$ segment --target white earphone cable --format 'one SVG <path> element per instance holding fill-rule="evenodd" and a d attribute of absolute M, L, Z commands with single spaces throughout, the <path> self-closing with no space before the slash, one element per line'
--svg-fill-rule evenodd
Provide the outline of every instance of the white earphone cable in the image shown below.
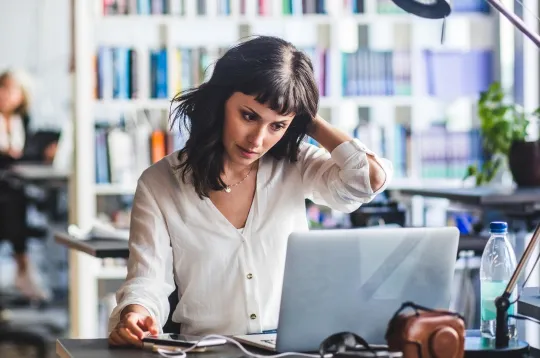
<path fill-rule="evenodd" d="M 162 356 L 167 357 L 183 358 L 187 357 L 187 353 L 198 347 L 198 344 L 208 339 L 222 339 L 237 346 L 245 355 L 255 358 L 278 358 L 292 355 L 313 358 L 320 358 L 320 354 L 313 354 L 293 352 L 288 352 L 272 355 L 263 355 L 254 353 L 247 350 L 237 341 L 229 337 L 218 335 L 208 335 L 203 337 L 196 343 L 189 347 L 184 349 L 178 348 L 178 350 L 172 352 L 168 349 L 157 348 L 157 352 Z M 384 357 L 393 358 L 402 357 L 402 353 L 400 352 L 376 351 L 376 357 Z M 364 352 L 358 352 L 358 357 L 373 357 L 373 354 L 367 350 Z M 323 357 L 328 358 L 333 356 L 332 354 L 327 354 Z M 381 346 L 373 346 L 373 348 L 377 348 Z"/>

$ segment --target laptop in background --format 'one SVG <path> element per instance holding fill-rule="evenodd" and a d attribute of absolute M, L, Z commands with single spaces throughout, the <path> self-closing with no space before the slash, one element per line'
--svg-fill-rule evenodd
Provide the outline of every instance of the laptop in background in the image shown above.
<path fill-rule="evenodd" d="M 272 351 L 285 352 L 304 352 L 317 351 L 321 342 L 334 333 L 345 331 L 353 332 L 364 338 L 369 344 L 378 345 L 387 344 L 384 337 L 388 323 L 393 315 L 406 300 L 431 308 L 449 309 L 451 296 L 451 286 L 458 249 L 459 231 L 453 227 L 439 228 L 370 228 L 339 230 L 320 230 L 291 234 L 288 240 L 278 328 L 276 334 L 239 335 L 234 338 L 243 343 Z"/>

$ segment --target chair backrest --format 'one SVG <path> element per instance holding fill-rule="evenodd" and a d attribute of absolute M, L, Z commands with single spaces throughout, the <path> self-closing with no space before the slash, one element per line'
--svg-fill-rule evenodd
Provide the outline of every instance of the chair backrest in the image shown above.
<path fill-rule="evenodd" d="M 167 321 L 163 327 L 163 332 L 166 333 L 180 333 L 180 324 L 172 321 L 172 316 L 179 302 L 178 293 L 178 287 L 175 285 L 176 286 L 174 292 L 168 297 L 170 309 L 169 315 Z"/>

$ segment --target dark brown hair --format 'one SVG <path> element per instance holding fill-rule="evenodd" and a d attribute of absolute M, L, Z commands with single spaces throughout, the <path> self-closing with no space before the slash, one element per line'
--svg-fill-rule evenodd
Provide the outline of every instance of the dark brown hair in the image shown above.
<path fill-rule="evenodd" d="M 226 185 L 222 180 L 224 147 L 222 141 L 225 102 L 236 92 L 254 96 L 256 100 L 282 115 L 295 114 L 294 118 L 283 137 L 268 153 L 277 159 L 286 159 L 292 162 L 297 160 L 298 150 L 318 109 L 319 94 L 310 59 L 291 44 L 279 38 L 267 36 L 260 36 L 241 43 L 231 48 L 216 62 L 211 78 L 200 86 L 180 93 L 173 99 L 172 126 L 178 121 L 179 131 L 188 133 L 189 137 L 185 146 L 179 153 L 180 164 L 183 182 L 190 178 L 199 197 L 207 197 L 210 190 L 222 190 Z"/>

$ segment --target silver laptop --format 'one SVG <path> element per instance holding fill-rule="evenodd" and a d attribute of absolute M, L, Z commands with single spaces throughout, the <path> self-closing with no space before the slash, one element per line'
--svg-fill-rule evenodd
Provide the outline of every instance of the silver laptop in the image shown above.
<path fill-rule="evenodd" d="M 243 343 L 279 352 L 304 352 L 317 351 L 321 342 L 334 333 L 348 331 L 358 334 L 372 345 L 386 345 L 385 334 L 389 320 L 406 300 L 432 308 L 449 309 L 451 296 L 451 286 L 458 249 L 459 231 L 452 227 L 440 228 L 373 228 L 341 230 L 322 230 L 291 234 L 288 240 L 279 321 L 276 334 L 263 334 L 236 336 Z"/>

